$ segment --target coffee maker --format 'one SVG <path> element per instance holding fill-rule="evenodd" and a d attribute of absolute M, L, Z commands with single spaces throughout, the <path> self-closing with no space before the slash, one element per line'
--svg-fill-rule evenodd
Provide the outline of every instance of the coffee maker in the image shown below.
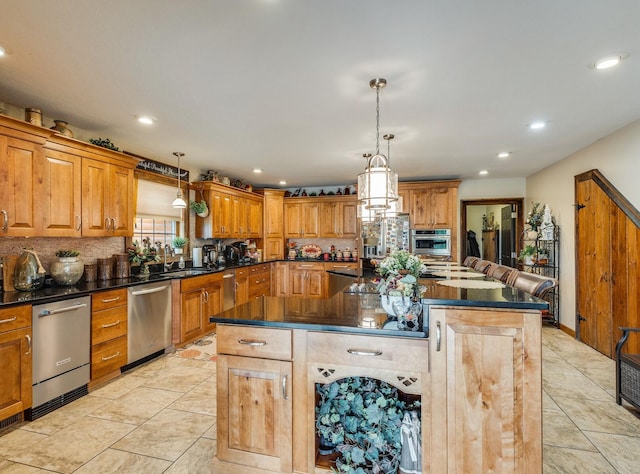
<path fill-rule="evenodd" d="M 224 251 L 224 257 L 226 260 L 226 262 L 232 265 L 237 265 L 240 261 L 240 250 L 236 246 L 232 245 L 227 245 Z"/>
<path fill-rule="evenodd" d="M 239 255 L 238 259 L 238 263 L 244 263 L 248 261 L 247 256 L 247 251 L 248 245 L 243 241 L 237 241 L 239 242 L 234 242 L 232 245 L 238 249 Z"/>

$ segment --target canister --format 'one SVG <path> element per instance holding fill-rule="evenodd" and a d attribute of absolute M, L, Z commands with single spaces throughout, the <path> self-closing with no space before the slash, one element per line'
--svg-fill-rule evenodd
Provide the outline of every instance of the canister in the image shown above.
<path fill-rule="evenodd" d="M 114 278 L 119 279 L 130 278 L 130 263 L 128 258 L 128 254 L 123 253 L 121 254 L 114 254 L 113 257 L 115 261 L 115 271 Z"/>
<path fill-rule="evenodd" d="M 42 113 L 40 109 L 32 108 L 25 108 L 25 121 L 38 126 L 42 126 Z"/>
<path fill-rule="evenodd" d="M 111 256 L 106 258 L 97 258 L 97 279 L 103 281 L 112 279 L 113 271 L 113 260 Z"/>
<path fill-rule="evenodd" d="M 95 282 L 97 279 L 97 265 L 98 264 L 95 263 L 91 264 L 85 264 L 84 267 L 84 278 L 85 282 Z"/>

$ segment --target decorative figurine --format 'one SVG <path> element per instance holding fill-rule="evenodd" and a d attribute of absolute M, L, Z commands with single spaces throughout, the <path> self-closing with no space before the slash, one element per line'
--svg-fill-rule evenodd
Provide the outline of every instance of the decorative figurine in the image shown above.
<path fill-rule="evenodd" d="M 543 214 L 542 223 L 540 227 L 540 240 L 550 241 L 554 239 L 554 229 L 555 227 L 552 221 L 552 217 L 550 209 L 548 205 L 549 204 L 545 204 L 544 212 Z"/>

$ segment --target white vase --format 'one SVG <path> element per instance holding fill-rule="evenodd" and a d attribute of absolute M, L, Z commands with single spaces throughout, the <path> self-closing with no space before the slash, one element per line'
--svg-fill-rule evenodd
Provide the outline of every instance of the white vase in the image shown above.
<path fill-rule="evenodd" d="M 396 305 L 401 304 L 404 308 L 406 305 L 407 309 L 411 303 L 411 298 L 404 296 L 397 296 L 381 295 L 381 303 L 382 307 L 388 315 L 392 318 L 396 318 L 397 316 L 396 312 L 393 307 L 394 303 L 396 303 Z"/>

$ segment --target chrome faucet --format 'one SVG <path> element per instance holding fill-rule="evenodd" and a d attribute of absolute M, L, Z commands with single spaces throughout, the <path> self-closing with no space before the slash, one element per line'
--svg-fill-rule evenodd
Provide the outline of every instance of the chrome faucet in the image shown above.
<path fill-rule="evenodd" d="M 171 254 L 171 248 L 167 243 L 164 247 L 164 253 L 163 251 L 164 257 L 164 267 L 165 271 L 167 271 L 171 270 L 173 266 L 173 262 L 167 262 L 167 253 Z"/>

